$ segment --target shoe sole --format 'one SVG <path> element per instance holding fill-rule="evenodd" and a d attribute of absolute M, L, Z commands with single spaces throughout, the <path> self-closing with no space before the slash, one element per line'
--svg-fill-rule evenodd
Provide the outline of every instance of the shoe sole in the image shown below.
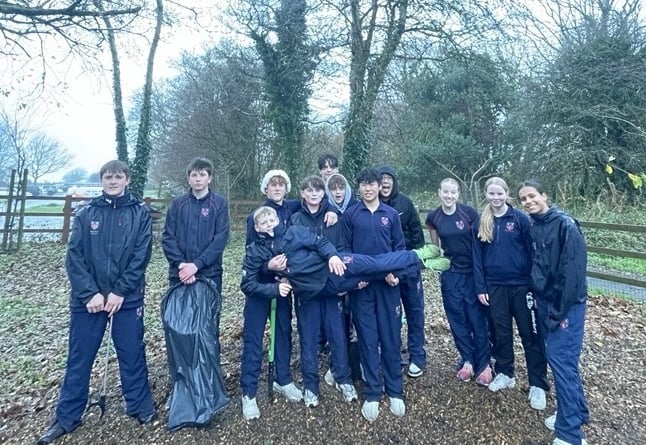
<path fill-rule="evenodd" d="M 364 413 L 363 408 L 361 412 L 364 419 L 365 419 L 370 423 L 372 423 L 376 421 L 378 417 L 378 413 L 374 418 L 370 418 Z"/>
<path fill-rule="evenodd" d="M 247 420 L 252 420 L 257 419 L 261 416 L 259 414 L 257 415 L 246 416 L 243 414 L 244 419 Z"/>
<path fill-rule="evenodd" d="M 493 392 L 497 392 L 506 389 L 513 389 L 515 386 L 515 382 L 512 382 L 512 383 L 503 387 L 492 389 L 491 384 L 488 387 L 489 390 Z"/>
<path fill-rule="evenodd" d="M 530 401 L 530 407 L 535 410 L 542 411 L 546 409 L 546 404 L 542 404 L 537 406 L 536 404 L 532 404 Z"/>

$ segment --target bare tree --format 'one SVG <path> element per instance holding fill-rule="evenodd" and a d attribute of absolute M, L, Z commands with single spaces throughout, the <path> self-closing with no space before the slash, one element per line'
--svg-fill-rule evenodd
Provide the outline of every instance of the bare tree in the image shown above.
<path fill-rule="evenodd" d="M 52 173 L 56 173 L 68 166 L 71 160 L 71 156 L 59 142 L 42 133 L 36 133 L 27 141 L 27 145 L 24 148 L 25 167 L 27 168 L 30 177 L 34 183 L 38 183 L 39 179 L 48 174 Z"/>

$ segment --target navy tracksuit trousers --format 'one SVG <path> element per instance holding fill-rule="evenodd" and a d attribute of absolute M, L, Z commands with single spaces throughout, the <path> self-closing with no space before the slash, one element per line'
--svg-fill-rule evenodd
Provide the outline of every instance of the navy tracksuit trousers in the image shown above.
<path fill-rule="evenodd" d="M 491 354 L 486 314 L 484 307 L 478 300 L 475 291 L 474 278 L 472 273 L 460 273 L 450 270 L 441 273 L 441 289 L 444 308 L 454 340 L 457 349 L 461 357 L 461 363 L 470 362 L 477 376 L 489 365 Z"/>
<path fill-rule="evenodd" d="M 335 296 L 318 296 L 308 299 L 303 299 L 296 295 L 295 300 L 295 309 L 300 343 L 301 371 L 304 388 L 319 396 L 319 370 L 318 351 L 319 335 L 321 327 L 330 346 L 332 370 L 336 382 L 342 384 L 352 383 L 350 367 L 348 361 L 347 340 L 345 332 L 345 316 L 343 310 L 343 301 L 341 297 Z"/>
<path fill-rule="evenodd" d="M 242 394 L 252 398 L 256 397 L 258 382 L 261 371 L 263 355 L 263 338 L 271 304 L 270 299 L 245 296 L 243 331 L 243 346 L 241 362 L 241 374 L 240 379 Z M 292 308 L 291 297 L 282 297 L 278 296 L 276 305 L 275 348 L 275 366 L 276 372 L 275 381 L 282 386 L 292 383 L 290 368 L 290 362 L 292 346 Z M 273 386 L 273 381 L 267 383 Z"/>
<path fill-rule="evenodd" d="M 79 425 L 88 401 L 89 383 L 92 367 L 106 330 L 108 317 L 106 312 L 92 314 L 85 312 L 72 312 L 70 317 L 69 340 L 69 348 L 66 371 L 56 410 L 56 419 L 66 432 L 72 431 Z M 119 310 L 113 317 L 112 336 L 113 344 L 117 354 L 122 392 L 125 402 L 127 416 L 146 416 L 154 412 L 154 404 L 148 381 L 148 372 L 145 355 L 143 315 L 143 307 Z M 109 377 L 112 383 L 116 383 L 113 377 Z"/>
<path fill-rule="evenodd" d="M 557 329 L 550 330 L 551 321 L 546 319 L 549 313 L 547 303 L 537 298 L 540 326 L 545 342 L 547 359 L 553 373 L 557 403 L 557 413 L 555 425 L 555 437 L 574 445 L 580 445 L 583 438 L 582 425 L 589 423 L 589 413 L 579 369 L 579 362 L 582 346 L 584 331 L 586 303 L 574 304 L 567 313 L 565 319 Z"/>
<path fill-rule="evenodd" d="M 350 297 L 353 321 L 357 332 L 361 363 L 365 376 L 364 396 L 366 401 L 380 401 L 384 388 L 388 397 L 403 398 L 403 382 L 400 353 L 401 347 L 401 313 L 400 290 L 398 286 L 391 287 L 382 280 L 374 280 L 364 289 L 352 292 Z M 380 377 L 380 369 L 383 373 L 384 381 L 383 386 Z"/>
<path fill-rule="evenodd" d="M 402 277 L 399 284 L 402 304 L 403 304 L 407 326 L 407 348 L 409 355 L 409 362 L 413 363 L 423 370 L 426 364 L 425 338 L 424 327 L 425 323 L 424 314 L 424 297 L 421 272 L 415 274 Z"/>

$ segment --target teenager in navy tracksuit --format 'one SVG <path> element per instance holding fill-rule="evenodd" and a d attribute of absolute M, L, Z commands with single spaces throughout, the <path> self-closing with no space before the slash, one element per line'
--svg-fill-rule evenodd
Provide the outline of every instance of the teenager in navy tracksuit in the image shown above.
<path fill-rule="evenodd" d="M 318 406 L 319 386 L 318 346 L 321 330 L 330 347 L 330 360 L 334 365 L 336 387 L 340 390 L 346 401 L 356 400 L 358 396 L 352 383 L 351 372 L 348 361 L 345 320 L 343 309 L 343 297 L 338 295 L 324 297 L 294 292 L 294 300 L 300 344 L 301 362 L 301 371 L 305 390 L 304 399 L 307 406 Z M 325 199 L 325 184 L 320 176 L 309 176 L 303 180 L 301 185 L 302 209 L 292 215 L 290 222 L 292 226 L 305 226 L 314 236 L 324 236 L 329 232 L 337 232 L 338 223 L 328 229 L 324 221 L 329 205 Z"/>
<path fill-rule="evenodd" d="M 441 202 L 441 206 L 427 214 L 426 222 L 432 239 L 435 244 L 441 243 L 444 253 L 451 261 L 451 268 L 441 274 L 441 289 L 444 308 L 460 359 L 457 378 L 466 382 L 476 375 L 476 382 L 481 385 L 488 385 L 492 378 L 492 373 L 489 365 L 491 354 L 485 309 L 479 302 L 476 295 L 473 272 L 473 227 L 478 225 L 479 219 L 477 211 L 471 207 L 458 203 L 459 195 L 459 185 L 453 178 L 447 178 L 441 181 L 438 192 Z"/>
<path fill-rule="evenodd" d="M 521 203 L 531 218 L 531 234 L 533 251 L 531 275 L 531 285 L 538 307 L 539 330 L 545 342 L 547 359 L 554 377 L 558 412 L 544 421 L 547 427 L 555 430 L 554 445 L 577 445 L 586 443 L 582 426 L 589 422 L 589 413 L 579 370 L 579 361 L 583 341 L 587 295 L 586 271 L 587 267 L 587 252 L 584 238 L 577 221 L 568 214 L 557 208 L 548 206 L 546 193 L 537 181 L 525 181 L 518 192 Z"/>
<path fill-rule="evenodd" d="M 309 362 L 303 367 L 306 390 L 305 403 L 315 407 L 319 400 L 313 388 L 318 388 L 317 364 L 310 363 L 316 360 L 316 349 L 320 323 L 320 304 L 309 306 L 325 298 L 334 298 L 338 294 L 355 288 L 360 280 L 382 280 L 388 271 L 396 271 L 404 275 L 418 273 L 423 261 L 431 267 L 441 267 L 441 259 L 427 251 L 417 253 L 405 251 L 390 253 L 373 257 L 348 253 L 338 253 L 329 240 L 312 232 L 306 226 L 292 225 L 286 228 L 279 222 L 275 210 L 270 207 L 261 207 L 253 213 L 258 239 L 247 247 L 243 264 L 243 273 L 241 288 L 246 297 L 246 303 L 256 299 L 265 301 L 286 296 L 293 290 L 302 304 L 299 314 L 303 317 L 298 324 L 311 323 L 308 329 L 301 330 L 302 360 Z M 262 326 L 245 322 L 242 361 L 243 416 L 248 419 L 256 418 L 260 415 L 255 398 L 255 393 L 262 360 L 262 333 L 266 319 L 261 319 Z M 288 266 L 273 277 L 267 277 L 263 272 L 263 264 L 276 255 L 284 255 Z M 343 353 L 345 344 L 342 338 L 339 350 L 339 356 Z M 337 360 L 348 362 L 346 357 L 341 357 Z M 341 391 L 346 399 L 346 393 L 341 386 Z M 312 392 L 308 401 L 308 390 Z M 338 345 L 334 343 L 332 347 L 336 349 Z M 310 379 L 310 371 L 314 374 Z"/>
<path fill-rule="evenodd" d="M 361 363 L 365 379 L 364 393 L 365 401 L 362 407 L 362 415 L 370 422 L 375 421 L 379 414 L 379 402 L 384 391 L 389 396 L 391 412 L 400 417 L 405 414 L 405 405 L 403 399 L 403 386 L 400 351 L 401 347 L 401 304 L 398 286 L 399 280 L 391 273 L 386 280 L 373 280 L 367 287 L 352 292 L 350 299 L 352 314 L 358 337 Z M 398 213 L 395 209 L 380 202 L 379 195 L 381 176 L 374 168 L 361 171 L 356 179 L 361 197 L 361 201 L 346 211 L 341 221 L 345 248 L 352 252 L 373 255 L 405 249 L 405 242 Z M 384 378 L 383 385 L 380 376 L 381 372 Z"/>
<path fill-rule="evenodd" d="M 531 244 L 529 219 L 525 214 L 508 204 L 508 186 L 502 178 L 492 177 L 485 182 L 485 195 L 487 202 L 480 216 L 480 223 L 476 230 L 473 261 L 476 290 L 480 302 L 488 308 L 488 317 L 496 377 L 488 386 L 492 392 L 515 386 L 514 368 L 513 321 L 515 319 L 524 350 L 530 387 L 529 399 L 532 409 L 543 410 L 546 406 L 545 391 L 549 390 L 547 379 L 547 363 L 536 320 L 535 300 L 529 288 L 531 264 Z"/>
<path fill-rule="evenodd" d="M 94 360 L 101 344 L 108 321 L 112 323 L 111 331 L 118 360 L 122 390 L 127 414 L 135 418 L 142 424 L 151 422 L 156 415 L 149 385 L 143 338 L 143 312 L 145 281 L 145 271 L 151 256 L 152 240 L 151 216 L 143 203 L 126 190 L 129 180 L 129 168 L 122 161 L 110 161 L 101 167 L 100 174 L 103 191 L 102 196 L 94 199 L 75 216 L 66 259 L 66 267 L 71 286 L 69 348 L 66 370 L 58 401 L 55 420 L 36 443 L 48 444 L 79 427 L 88 399 L 89 381 Z"/>
<path fill-rule="evenodd" d="M 228 204 L 225 198 L 209 190 L 209 185 L 212 180 L 213 166 L 210 160 L 196 157 L 187 168 L 187 178 L 190 188 L 187 193 L 173 200 L 168 209 L 162 239 L 162 247 L 169 264 L 169 279 L 171 287 L 179 282 L 190 284 L 198 277 L 210 279 L 215 283 L 217 290 L 221 295 L 222 283 L 222 258 L 229 236 L 229 227 Z"/>
<path fill-rule="evenodd" d="M 426 364 L 426 359 L 424 327 L 425 322 L 424 311 L 424 296 L 421 275 L 400 281 L 399 286 L 407 324 L 407 348 L 409 356 L 408 376 L 413 377 L 418 377 L 422 375 Z M 410 198 L 399 191 L 398 184 L 394 169 L 389 166 L 379 167 L 379 172 L 382 176 L 382 186 L 380 192 L 381 201 L 397 210 L 399 214 L 407 250 L 410 250 L 423 247 L 425 242 L 424 236 L 418 212 Z"/>
<path fill-rule="evenodd" d="M 283 395 L 290 401 L 296 402 L 302 400 L 302 391 L 294 385 L 290 368 L 292 345 L 292 302 L 291 297 L 277 299 L 275 321 L 275 363 L 276 371 L 275 382 L 271 382 L 275 391 Z M 291 182 L 286 172 L 282 170 L 270 170 L 264 176 L 260 185 L 261 192 L 267 196 L 267 200 L 262 204 L 276 210 L 279 220 L 279 224 L 284 228 L 288 226 L 291 215 L 300 208 L 300 200 L 284 200 L 291 189 Z M 252 344 L 262 340 L 264 333 L 264 327 L 270 311 L 270 300 L 259 298 L 252 298 L 246 295 L 243 312 L 244 318 L 245 344 L 248 340 Z M 252 351 L 250 361 L 244 361 L 244 346 L 241 367 L 241 383 L 243 395 L 243 411 L 246 402 L 255 401 L 257 389 L 256 363 L 259 368 L 261 361 L 260 352 Z M 273 280 L 275 272 L 282 270 L 286 267 L 286 258 L 282 255 L 277 255 L 262 264 L 260 279 L 267 281 Z M 254 227 L 253 212 L 247 217 L 246 224 L 247 233 L 246 240 L 246 246 L 250 245 L 259 237 Z M 260 414 L 252 405 L 250 413 L 246 418 L 256 418 Z"/>

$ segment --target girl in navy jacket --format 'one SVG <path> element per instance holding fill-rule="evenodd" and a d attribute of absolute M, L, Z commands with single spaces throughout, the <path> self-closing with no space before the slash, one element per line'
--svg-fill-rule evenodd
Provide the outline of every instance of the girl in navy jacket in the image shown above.
<path fill-rule="evenodd" d="M 545 409 L 546 405 L 545 391 L 549 389 L 546 376 L 547 366 L 544 350 L 537 328 L 534 297 L 529 288 L 531 260 L 529 225 L 529 218 L 508 203 L 508 186 L 502 178 L 492 177 L 485 184 L 485 195 L 487 202 L 483 209 L 474 239 L 473 259 L 476 290 L 479 301 L 487 307 L 492 353 L 495 360 L 496 378 L 487 386 L 494 392 L 515 386 L 515 375 L 513 340 L 513 320 L 515 320 L 524 348 L 530 387 L 529 396 L 530 405 L 537 410 Z"/>
<path fill-rule="evenodd" d="M 547 418 L 544 425 L 555 431 L 554 445 L 573 445 L 586 444 L 582 428 L 590 419 L 578 366 L 583 340 L 587 294 L 586 278 L 587 254 L 584 238 L 577 221 L 568 214 L 557 208 L 548 206 L 547 197 L 541 185 L 535 181 L 525 181 L 518 192 L 521 203 L 531 218 L 532 259 L 531 286 L 536 298 L 539 330 L 543 338 L 548 362 L 553 371 L 558 409 L 557 413 Z"/>

